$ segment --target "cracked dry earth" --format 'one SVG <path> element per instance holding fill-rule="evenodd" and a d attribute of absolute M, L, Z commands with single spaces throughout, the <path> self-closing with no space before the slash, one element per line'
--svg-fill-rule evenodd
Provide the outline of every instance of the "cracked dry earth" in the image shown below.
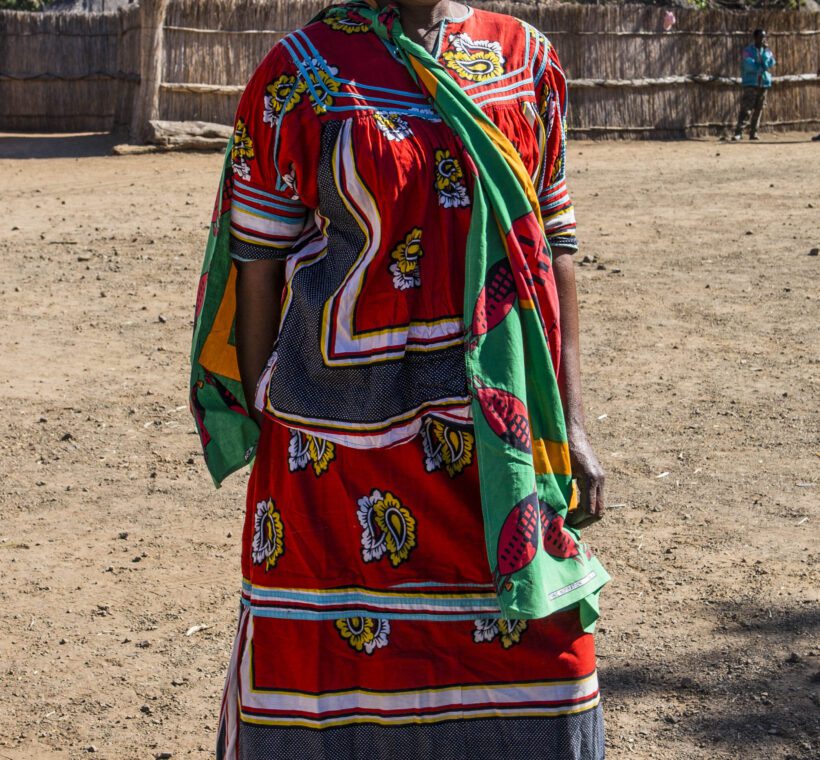
<path fill-rule="evenodd" d="M 586 405 L 590 431 L 608 474 L 608 519 L 586 533 L 615 579 L 605 593 L 598 642 L 608 724 L 608 757 L 617 760 L 806 759 L 820 757 L 820 611 L 818 607 L 820 421 L 818 388 L 820 257 L 808 253 L 820 244 L 820 146 L 794 133 L 736 146 L 709 141 L 573 143 L 569 157 L 569 182 L 577 203 L 584 254 L 594 261 L 577 267 L 582 308 Z M 0 227 L 0 365 L 4 392 L 0 410 L 0 759 L 211 757 L 219 699 L 236 621 L 244 474 L 213 491 L 186 408 L 187 359 L 194 294 L 220 161 L 218 155 L 109 156 L 110 137 L 0 137 L 0 199 L 5 210 Z"/>

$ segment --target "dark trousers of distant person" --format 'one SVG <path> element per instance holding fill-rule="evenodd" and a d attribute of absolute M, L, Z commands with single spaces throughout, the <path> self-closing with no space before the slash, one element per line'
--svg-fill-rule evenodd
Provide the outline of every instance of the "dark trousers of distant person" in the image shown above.
<path fill-rule="evenodd" d="M 741 135 L 746 128 L 749 127 L 750 138 L 756 137 L 760 124 L 762 114 L 768 90 L 768 88 L 747 86 L 742 88 L 742 92 L 739 116 L 735 130 L 735 135 Z"/>

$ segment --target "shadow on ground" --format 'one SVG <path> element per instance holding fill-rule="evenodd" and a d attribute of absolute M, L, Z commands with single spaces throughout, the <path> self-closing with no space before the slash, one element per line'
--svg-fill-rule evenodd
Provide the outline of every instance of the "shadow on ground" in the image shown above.
<path fill-rule="evenodd" d="M 686 734 L 700 746 L 711 746 L 738 759 L 749 755 L 800 760 L 820 757 L 820 651 L 816 638 L 820 630 L 820 610 L 815 607 L 765 608 L 747 604 L 714 602 L 706 611 L 714 631 L 701 642 L 698 653 L 669 658 L 661 650 L 651 656 L 635 651 L 634 662 L 601 666 L 602 690 L 612 705 L 638 700 L 645 694 L 664 697 L 664 706 L 657 711 L 657 719 L 668 727 L 663 732 Z M 618 661 L 628 659 L 626 653 L 617 656 Z"/>
<path fill-rule="evenodd" d="M 123 141 L 124 136 L 113 133 L 42 134 L 0 133 L 0 159 L 41 159 L 64 158 L 80 158 L 111 155 L 113 146 Z"/>

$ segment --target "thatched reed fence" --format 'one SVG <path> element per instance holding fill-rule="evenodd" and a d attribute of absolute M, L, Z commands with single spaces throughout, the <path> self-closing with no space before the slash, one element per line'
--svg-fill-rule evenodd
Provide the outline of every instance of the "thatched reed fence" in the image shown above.
<path fill-rule="evenodd" d="M 140 26 L 139 8 L 133 7 L 116 13 L 96 14 L 66 13 L 23 13 L 0 10 L 0 129 L 30 131 L 108 130 L 128 123 L 139 86 L 140 72 L 139 46 Z"/>
<path fill-rule="evenodd" d="M 142 8 L 95 15 L 0 13 L 0 128 L 25 130 L 106 129 L 152 118 L 230 123 L 242 87 L 261 58 L 278 39 L 316 13 L 328 0 L 142 0 Z M 778 62 L 776 85 L 767 106 L 766 123 L 773 129 L 820 129 L 820 13 L 771 11 L 751 12 L 675 10 L 678 25 L 669 33 L 662 32 L 664 9 L 647 6 L 544 5 L 519 2 L 474 2 L 485 8 L 514 14 L 548 33 L 558 50 L 571 81 L 571 128 L 576 135 L 669 137 L 720 132 L 732 123 L 736 113 L 739 54 L 754 27 L 766 26 Z M 162 15 L 162 34 L 152 35 L 150 18 Z M 162 56 L 153 62 L 149 52 L 157 36 Z"/>

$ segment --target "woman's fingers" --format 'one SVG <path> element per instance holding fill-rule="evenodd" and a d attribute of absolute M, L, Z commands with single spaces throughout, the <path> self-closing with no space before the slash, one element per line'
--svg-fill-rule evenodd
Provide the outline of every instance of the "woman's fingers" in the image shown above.
<path fill-rule="evenodd" d="M 584 451 L 585 455 L 577 457 L 575 474 L 579 482 L 581 501 L 580 505 L 583 516 L 578 516 L 576 524 L 579 528 L 590 524 L 602 518 L 605 510 L 604 489 L 605 476 L 593 453 Z"/>
<path fill-rule="evenodd" d="M 597 521 L 603 516 L 605 509 L 604 487 L 605 481 L 605 474 L 585 434 L 581 432 L 570 436 L 570 454 L 573 473 L 576 477 L 579 493 L 579 513 L 573 517 L 572 524 L 579 528 Z"/>
<path fill-rule="evenodd" d="M 585 511 L 592 516 L 597 516 L 597 485 L 593 477 L 588 472 L 585 476 L 587 497 L 586 498 Z"/>
<path fill-rule="evenodd" d="M 591 504 L 591 511 L 599 520 L 603 515 L 605 510 L 604 493 L 604 486 L 605 476 L 599 465 L 593 477 L 595 488 L 595 500 Z"/>

